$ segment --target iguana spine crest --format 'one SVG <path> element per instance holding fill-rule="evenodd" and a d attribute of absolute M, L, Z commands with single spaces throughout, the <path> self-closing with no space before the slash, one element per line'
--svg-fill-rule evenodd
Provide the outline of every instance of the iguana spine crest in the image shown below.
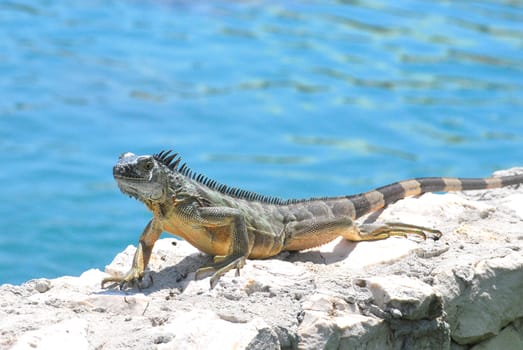
<path fill-rule="evenodd" d="M 153 155 L 138 156 L 132 153 L 123 153 L 113 168 L 113 174 L 122 192 L 140 200 L 153 212 L 153 217 L 141 235 L 131 270 L 124 276 L 114 276 L 104 279 L 103 284 L 109 282 L 119 282 L 124 285 L 141 278 L 148 263 L 154 243 L 163 231 L 179 236 L 207 254 L 214 256 L 214 263 L 198 270 L 197 275 L 206 272 L 214 272 L 210 286 L 215 285 L 219 278 L 230 269 L 240 269 L 245 263 L 245 258 L 265 258 L 273 256 L 284 250 L 294 251 L 312 248 L 326 243 L 340 236 L 350 241 L 364 241 L 385 239 L 391 236 L 405 236 L 413 235 L 438 237 L 442 234 L 433 229 L 400 223 L 390 224 L 356 224 L 355 220 L 366 214 L 376 211 L 403 198 L 430 192 L 490 189 L 523 183 L 523 174 L 486 178 L 457 178 L 437 177 L 419 178 L 400 181 L 359 194 L 346 196 L 285 200 L 225 185 L 193 171 L 172 151 L 162 151 Z"/>

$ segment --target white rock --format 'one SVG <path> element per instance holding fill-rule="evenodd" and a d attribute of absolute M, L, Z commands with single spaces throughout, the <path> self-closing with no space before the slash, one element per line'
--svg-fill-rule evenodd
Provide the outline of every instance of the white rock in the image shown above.
<path fill-rule="evenodd" d="M 28 297 L 28 300 L 37 303 L 45 303 L 51 300 L 59 300 L 63 302 L 82 303 L 86 296 L 91 293 L 100 289 L 101 279 L 107 275 L 96 269 L 85 271 L 80 277 L 66 276 L 60 277 L 55 279 L 49 280 L 49 289 L 44 293 L 34 294 Z"/>
<path fill-rule="evenodd" d="M 437 228 L 439 222 L 454 221 L 465 212 L 470 210 L 479 211 L 483 211 L 492 208 L 489 204 L 469 199 L 454 193 L 441 194 L 427 193 L 419 197 L 410 197 L 399 201 L 385 210 L 379 217 L 380 221 L 400 222 L 415 225 L 432 228 Z"/>
<path fill-rule="evenodd" d="M 35 284 L 34 287 L 38 292 L 43 293 L 47 292 L 52 287 L 51 283 L 52 282 L 47 279 L 39 279 L 35 280 Z"/>
<path fill-rule="evenodd" d="M 60 287 L 64 287 L 72 289 L 84 289 L 88 290 L 95 289 L 99 289 L 102 278 L 106 277 L 106 274 L 101 271 L 97 269 L 91 269 L 84 272 L 78 277 L 74 276 L 65 276 L 57 278 L 52 280 L 52 285 Z"/>
<path fill-rule="evenodd" d="M 436 275 L 434 281 L 434 287 L 440 291 L 445 300 L 449 323 L 451 327 L 453 340 L 459 344 L 472 344 L 495 335 L 499 333 L 502 327 L 514 320 L 523 316 L 523 258 L 522 254 L 516 252 L 501 258 L 496 258 L 479 261 L 476 266 L 458 266 L 452 271 L 446 271 Z"/>
<path fill-rule="evenodd" d="M 133 257 L 136 250 L 136 246 L 132 245 L 128 245 L 125 250 L 117 254 L 111 263 L 105 267 L 105 273 L 115 276 L 123 275 L 125 273 L 131 268 Z"/>
<path fill-rule="evenodd" d="M 509 176 L 513 175 L 522 174 L 523 172 L 523 167 L 514 167 L 512 168 L 499 170 L 494 172 L 493 175 L 494 176 L 498 177 L 501 176 Z"/>
<path fill-rule="evenodd" d="M 393 317 L 411 320 L 424 319 L 433 319 L 442 315 L 443 305 L 443 301 L 441 295 L 429 285 L 421 281 L 403 276 L 391 275 L 393 276 L 378 276 L 365 279 L 366 285 L 372 293 L 374 297 L 374 303 L 382 310 L 390 313 Z"/>
<path fill-rule="evenodd" d="M 419 247 L 418 243 L 411 240 L 400 237 L 394 237 L 384 240 L 369 242 L 362 242 L 356 243 L 348 241 L 341 237 L 314 250 L 321 252 L 326 264 L 336 263 L 340 266 L 351 269 L 363 269 L 368 266 L 396 261 L 404 257 Z"/>
<path fill-rule="evenodd" d="M 298 329 L 299 340 L 298 349 L 323 349 L 327 348 L 332 349 L 342 348 L 351 349 L 381 349 L 388 344 L 389 331 L 385 322 L 377 318 L 365 316 L 355 312 L 356 307 L 337 297 L 323 294 L 317 294 L 307 297 L 303 305 L 303 320 Z"/>
<path fill-rule="evenodd" d="M 500 201 L 503 205 L 504 205 L 510 208 L 515 211 L 520 218 L 523 218 L 523 194 L 519 193 L 518 193 L 507 196 Z"/>
<path fill-rule="evenodd" d="M 494 337 L 484 341 L 472 347 L 471 350 L 496 350 L 500 349 L 505 350 L 519 350 L 523 349 L 523 319 L 519 319 L 509 325 L 502 330 L 498 335 Z"/>
<path fill-rule="evenodd" d="M 79 318 L 66 320 L 37 330 L 27 332 L 21 335 L 19 339 L 11 349 L 14 350 L 27 350 L 31 349 L 46 350 L 69 349 L 81 350 L 89 348 L 89 343 L 87 337 L 87 333 L 88 325 L 87 321 Z"/>
<path fill-rule="evenodd" d="M 246 349 L 248 348 L 269 350 L 276 349 L 280 349 L 278 337 L 266 323 L 260 317 L 246 323 L 233 323 L 219 318 L 218 315 L 208 310 L 196 309 L 188 312 L 181 312 L 176 314 L 174 320 L 156 329 L 159 339 L 165 339 L 166 343 L 158 345 L 158 350 L 166 349 L 198 349 L 202 350 L 227 349 Z"/>
<path fill-rule="evenodd" d="M 94 294 L 90 295 L 85 298 L 75 300 L 77 304 L 87 306 L 100 312 L 109 312 L 121 315 L 143 315 L 149 304 L 151 299 L 143 294 L 141 293 L 127 295 L 121 292 L 109 291 L 102 294 Z"/>

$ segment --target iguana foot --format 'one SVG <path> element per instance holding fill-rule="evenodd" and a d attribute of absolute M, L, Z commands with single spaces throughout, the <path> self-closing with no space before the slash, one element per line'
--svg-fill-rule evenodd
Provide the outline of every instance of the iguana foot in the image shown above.
<path fill-rule="evenodd" d="M 144 274 L 136 269 L 132 268 L 132 269 L 122 276 L 112 276 L 104 278 L 101 283 L 101 288 L 105 288 L 105 284 L 110 283 L 118 283 L 120 290 L 129 287 L 138 286 L 139 289 L 145 288 L 141 284 L 142 279 Z"/>
<path fill-rule="evenodd" d="M 408 238 L 413 235 L 421 237 L 424 240 L 429 239 L 438 240 L 443 234 L 438 230 L 420 226 L 401 223 L 397 223 L 391 222 L 392 223 L 378 224 L 363 224 L 359 226 L 360 234 L 363 237 L 370 240 L 381 239 L 387 238 L 393 236 L 400 236 Z"/>
<path fill-rule="evenodd" d="M 217 256 L 213 258 L 214 263 L 207 266 L 204 266 L 196 271 L 195 279 L 199 279 L 200 275 L 210 272 L 214 272 L 210 280 L 210 286 L 212 290 L 215 287 L 219 279 L 226 273 L 232 269 L 236 269 L 236 276 L 240 275 L 240 270 L 245 264 L 245 256 Z"/>

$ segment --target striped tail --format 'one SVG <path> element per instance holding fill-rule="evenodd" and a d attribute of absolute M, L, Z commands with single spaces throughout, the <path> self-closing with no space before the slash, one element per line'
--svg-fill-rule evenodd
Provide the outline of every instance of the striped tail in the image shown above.
<path fill-rule="evenodd" d="M 357 218 L 369 213 L 375 211 L 406 197 L 418 195 L 429 192 L 443 192 L 458 191 L 477 190 L 497 188 L 523 183 L 523 174 L 510 176 L 486 178 L 455 178 L 437 177 L 419 178 L 401 181 L 384 186 L 368 192 L 347 197 L 354 204 L 356 217 Z"/>

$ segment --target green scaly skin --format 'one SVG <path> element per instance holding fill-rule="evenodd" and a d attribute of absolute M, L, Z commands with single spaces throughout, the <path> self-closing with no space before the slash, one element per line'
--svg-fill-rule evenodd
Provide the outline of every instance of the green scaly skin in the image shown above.
<path fill-rule="evenodd" d="M 166 231 L 184 239 L 200 250 L 214 257 L 214 263 L 199 269 L 196 273 L 196 278 L 207 272 L 213 272 L 210 282 L 213 289 L 221 276 L 231 269 L 236 269 L 238 274 L 247 259 L 268 258 L 286 250 L 295 251 L 317 247 L 340 236 L 352 241 L 379 240 L 394 236 L 418 235 L 424 238 L 428 235 L 436 239 L 440 236 L 439 231 L 401 223 L 385 224 L 356 225 L 354 220 L 369 213 L 380 209 L 403 198 L 428 192 L 440 192 L 496 188 L 523 183 L 523 174 L 504 177 L 469 179 L 433 177 L 400 181 L 368 192 L 348 196 L 284 200 L 222 185 L 199 174 L 193 173 L 185 164 L 180 167 L 180 158 L 169 151 L 163 151 L 157 154 L 138 156 L 131 153 L 122 154 L 113 169 L 113 174 L 122 192 L 143 202 L 153 213 L 153 217 L 146 226 L 140 238 L 131 269 L 124 276 L 112 276 L 102 280 L 102 287 L 111 282 L 118 283 L 121 288 L 132 285 L 141 280 L 149 261 L 154 244 L 162 232 Z"/>

